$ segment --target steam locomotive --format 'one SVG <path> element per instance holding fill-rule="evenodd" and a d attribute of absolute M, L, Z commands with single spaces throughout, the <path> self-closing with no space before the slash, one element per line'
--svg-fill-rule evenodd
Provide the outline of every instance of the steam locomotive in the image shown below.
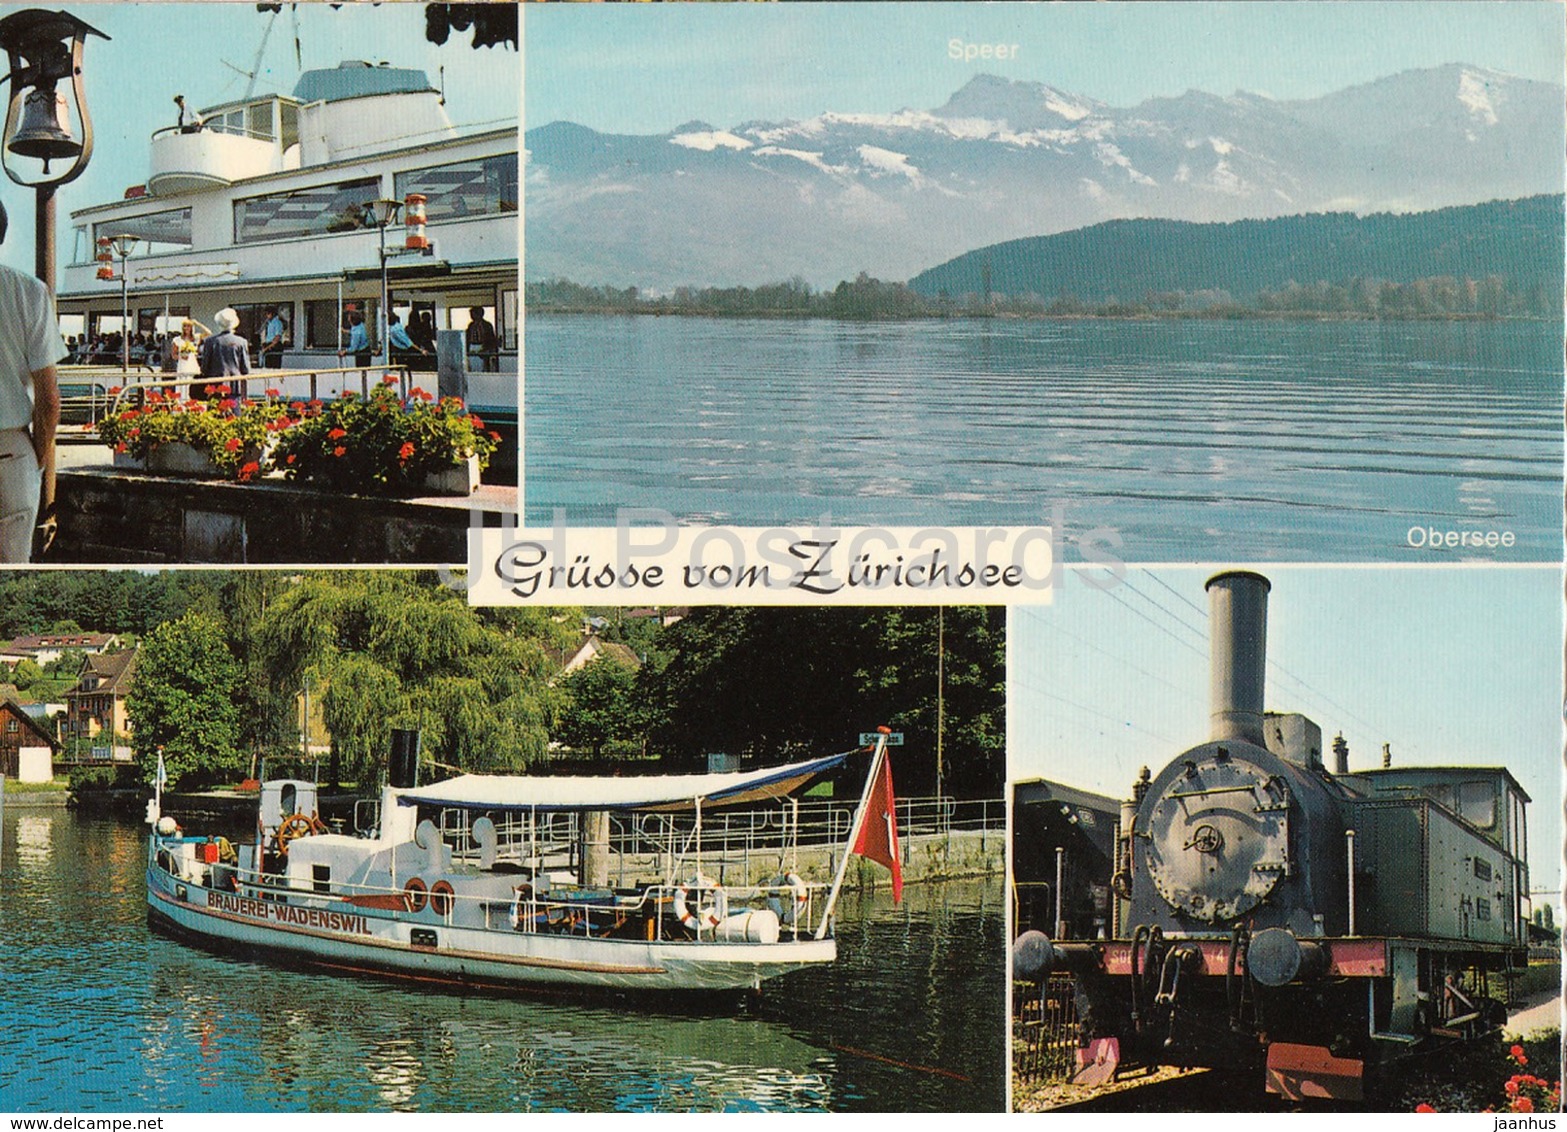
<path fill-rule="evenodd" d="M 1222 572 L 1208 581 L 1211 632 L 1211 738 L 1173 758 L 1156 776 L 1144 768 L 1121 812 L 1115 843 L 1110 939 L 1054 939 L 1032 930 L 1014 941 L 1014 973 L 1025 979 L 1072 973 L 1080 1032 L 1077 1081 L 1093 1083 L 1135 1063 L 1256 1069 L 1270 1091 L 1291 1098 L 1361 1099 L 1378 1066 L 1437 1041 L 1476 1037 L 1506 1022 L 1505 1006 L 1492 996 L 1494 977 L 1527 964 L 1526 793 L 1505 767 L 1412 767 L 1349 771 L 1347 746 L 1338 738 L 1331 772 L 1323 763 L 1321 729 L 1305 716 L 1264 712 L 1266 605 L 1271 583 L 1258 573 Z"/>

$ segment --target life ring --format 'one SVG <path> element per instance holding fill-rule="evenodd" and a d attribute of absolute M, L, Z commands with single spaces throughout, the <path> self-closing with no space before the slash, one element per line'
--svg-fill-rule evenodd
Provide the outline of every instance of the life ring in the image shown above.
<path fill-rule="evenodd" d="M 409 912 L 414 913 L 420 912 L 425 908 L 428 897 L 428 891 L 425 882 L 417 876 L 409 878 L 404 887 L 403 894 L 405 906 Z"/>
<path fill-rule="evenodd" d="M 444 879 L 436 882 L 429 889 L 429 904 L 431 909 L 436 915 L 444 917 L 450 912 L 454 904 L 455 895 L 452 885 Z"/>
<path fill-rule="evenodd" d="M 295 813 L 284 819 L 279 825 L 276 834 L 279 852 L 286 854 L 290 843 L 298 838 L 327 832 L 326 826 L 315 816 L 302 813 Z"/>
<path fill-rule="evenodd" d="M 767 904 L 782 924 L 793 925 L 804 917 L 810 890 L 801 877 L 791 872 L 782 875 L 771 881 L 769 887 L 776 889 L 789 889 L 788 896 L 778 890 L 768 897 Z"/>
<path fill-rule="evenodd" d="M 674 895 L 673 910 L 682 924 L 700 936 L 702 929 L 713 929 L 727 917 L 727 893 L 711 878 L 700 874 L 679 888 Z M 702 905 L 704 894 L 710 894 L 710 904 Z"/>

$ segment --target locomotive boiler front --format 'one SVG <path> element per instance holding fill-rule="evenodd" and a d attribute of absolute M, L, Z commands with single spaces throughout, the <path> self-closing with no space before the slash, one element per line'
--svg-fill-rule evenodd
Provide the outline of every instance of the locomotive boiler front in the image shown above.
<path fill-rule="evenodd" d="M 1269 717 L 1264 711 L 1268 579 L 1250 572 L 1228 572 L 1209 580 L 1211 645 L 1211 740 L 1177 756 L 1141 791 L 1130 831 L 1130 867 L 1120 886 L 1130 897 L 1125 923 L 1159 928 L 1167 936 L 1226 934 L 1239 925 L 1253 932 L 1279 926 L 1302 938 L 1343 932 L 1348 920 L 1345 878 L 1345 827 L 1340 789 L 1321 771 L 1320 732 L 1300 717 Z"/>

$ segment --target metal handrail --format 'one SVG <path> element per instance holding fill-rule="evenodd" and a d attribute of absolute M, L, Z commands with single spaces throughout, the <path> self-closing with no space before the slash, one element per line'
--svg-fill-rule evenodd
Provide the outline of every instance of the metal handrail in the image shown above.
<path fill-rule="evenodd" d="M 446 893 L 447 910 L 440 917 L 451 926 L 459 903 L 484 909 L 482 930 L 533 930 L 520 925 L 535 923 L 538 915 L 556 911 L 583 914 L 583 922 L 590 924 L 594 910 L 609 913 L 652 907 L 658 911 L 671 904 L 687 887 L 673 882 L 609 890 L 615 901 L 608 905 L 591 904 L 580 897 L 537 895 L 530 884 L 525 898 L 522 885 L 514 885 L 511 902 L 519 918 L 519 926 L 496 929 L 489 923 L 489 913 L 498 905 L 494 894 Z M 236 894 L 242 895 L 244 887 L 294 897 L 306 902 L 337 903 L 356 896 L 408 896 L 405 888 L 333 880 L 327 893 L 294 883 L 286 876 L 236 864 L 221 864 L 234 878 Z M 729 914 L 767 906 L 771 900 L 792 906 L 798 891 L 792 884 L 740 885 L 723 885 Z M 827 887 L 819 883 L 805 883 L 805 906 L 795 910 L 793 923 L 780 922 L 780 934 L 802 939 L 812 933 L 819 908 L 818 895 Z M 177 881 L 220 891 L 211 881 L 212 864 L 193 860 L 207 871 L 205 880 L 157 860 L 157 849 L 185 838 L 154 838 L 148 855 L 156 867 Z M 662 914 L 657 914 L 654 941 L 666 941 Z"/>
<path fill-rule="evenodd" d="M 127 400 L 134 400 L 138 407 L 145 402 L 147 392 L 154 390 L 163 392 L 171 388 L 224 384 L 242 387 L 241 397 L 250 398 L 252 383 L 261 382 L 263 390 L 274 384 L 281 384 L 291 378 L 309 378 L 309 399 L 319 400 L 319 380 L 324 377 L 358 374 L 361 395 L 368 398 L 372 387 L 381 383 L 379 376 L 372 382 L 371 375 L 396 376 L 400 399 L 407 399 L 412 388 L 412 373 L 406 364 L 260 371 L 246 375 L 215 377 L 164 374 L 148 375 L 122 375 L 128 378 L 135 376 L 142 380 L 129 380 L 120 388 L 106 415 L 113 415 L 121 411 Z"/>

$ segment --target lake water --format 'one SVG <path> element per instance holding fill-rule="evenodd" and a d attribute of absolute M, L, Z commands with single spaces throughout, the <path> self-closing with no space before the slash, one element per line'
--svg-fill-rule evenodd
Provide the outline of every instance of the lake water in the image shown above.
<path fill-rule="evenodd" d="M 826 515 L 843 525 L 1040 525 L 1063 503 L 1066 533 L 1113 527 L 1125 561 L 1557 561 L 1562 546 L 1562 329 L 1560 324 L 934 320 L 899 323 L 532 315 L 526 325 L 525 503 L 529 522 L 548 525 L 558 507 L 572 526 L 613 525 L 617 507 L 662 507 L 686 522 L 749 526 L 800 525 Z M 1512 533 L 1514 546 L 1439 554 L 1409 546 L 1408 531 L 1415 526 Z"/>
<path fill-rule="evenodd" d="M 8 1049 L 0 1062 L 0 1111 L 551 1111 L 556 1110 L 765 1111 L 1002 1110 L 1005 1102 L 1003 907 L 999 881 L 909 886 L 899 909 L 884 895 L 840 904 L 840 962 L 823 971 L 800 972 L 767 984 L 759 1003 L 662 1009 L 636 1004 L 587 1006 L 562 999 L 492 998 L 412 992 L 393 982 L 302 973 L 210 954 L 150 933 L 145 923 L 142 829 L 58 810 L 27 810 L 11 804 L 0 829 L 0 920 L 6 960 L 0 995 Z"/>

